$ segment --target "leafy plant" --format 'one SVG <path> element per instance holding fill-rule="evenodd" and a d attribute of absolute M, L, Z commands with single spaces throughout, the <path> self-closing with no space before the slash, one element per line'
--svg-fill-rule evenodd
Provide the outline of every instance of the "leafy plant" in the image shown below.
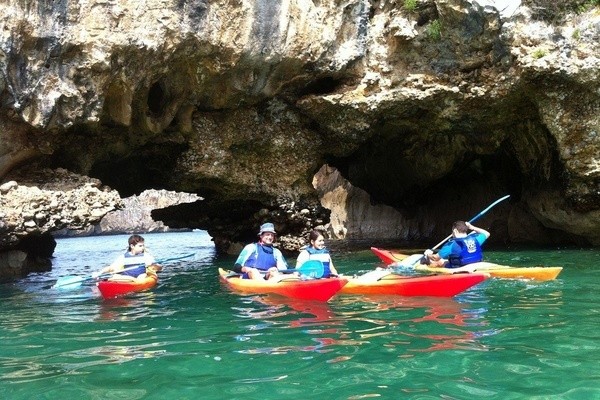
<path fill-rule="evenodd" d="M 547 51 L 544 49 L 539 49 L 539 48 L 535 50 L 532 55 L 534 57 L 532 58 L 538 59 L 543 58 L 546 54 L 547 56 Z"/>
<path fill-rule="evenodd" d="M 404 7 L 407 11 L 412 12 L 414 12 L 416 9 L 417 4 L 417 0 L 404 0 Z"/>
<path fill-rule="evenodd" d="M 432 21 L 431 22 L 427 28 L 427 32 L 430 38 L 434 40 L 435 41 L 439 41 L 441 38 L 441 22 L 437 19 Z"/>

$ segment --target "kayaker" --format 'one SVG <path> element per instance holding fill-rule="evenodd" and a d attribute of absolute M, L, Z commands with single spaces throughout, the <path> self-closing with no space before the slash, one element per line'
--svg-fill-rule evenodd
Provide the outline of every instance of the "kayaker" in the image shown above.
<path fill-rule="evenodd" d="M 235 272 L 244 274 L 243 278 L 258 279 L 270 279 L 278 275 L 280 270 L 287 269 L 287 264 L 280 250 L 274 247 L 273 244 L 276 238 L 276 232 L 273 223 L 268 222 L 261 225 L 258 234 L 259 238 L 258 242 L 246 245 L 239 255 L 234 265 L 233 269 Z"/>
<path fill-rule="evenodd" d="M 156 263 L 154 258 L 150 253 L 145 250 L 145 241 L 142 236 L 135 234 L 129 237 L 128 242 L 128 248 L 126 252 L 118 257 L 113 263 L 97 272 L 92 274 L 92 277 L 96 278 L 102 274 L 113 273 L 109 280 L 118 281 L 130 281 L 143 280 L 149 275 L 157 275 L 155 274 L 163 268 Z"/>
<path fill-rule="evenodd" d="M 468 222 L 462 221 L 455 221 L 452 227 L 452 238 L 435 254 L 429 249 L 425 251 L 421 263 L 434 267 L 456 268 L 473 263 L 482 261 L 483 257 L 482 244 L 491 236 L 488 231 L 475 226 Z"/>
<path fill-rule="evenodd" d="M 322 261 L 324 268 L 324 272 L 323 277 L 338 276 L 338 273 L 334 266 L 328 250 L 325 246 L 325 239 L 322 231 L 314 229 L 309 234 L 309 242 L 310 244 L 302 249 L 297 257 L 296 268 L 300 268 L 301 265 L 307 261 L 312 260 Z"/>

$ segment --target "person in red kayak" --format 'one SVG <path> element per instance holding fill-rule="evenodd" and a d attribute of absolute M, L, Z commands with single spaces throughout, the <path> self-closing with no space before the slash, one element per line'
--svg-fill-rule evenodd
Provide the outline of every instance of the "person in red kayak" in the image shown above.
<path fill-rule="evenodd" d="M 453 223 L 452 232 L 452 238 L 441 248 L 437 254 L 434 254 L 432 250 L 426 250 L 420 263 L 435 267 L 456 268 L 473 263 L 483 261 L 483 256 L 482 245 L 490 236 L 490 232 L 472 225 L 471 223 L 463 221 L 457 221 Z"/>
<path fill-rule="evenodd" d="M 276 232 L 273 223 L 265 223 L 261 225 L 258 234 L 259 238 L 258 242 L 246 245 L 239 255 L 234 265 L 233 270 L 238 273 L 242 273 L 244 278 L 257 279 L 270 279 L 278 275 L 280 270 L 287 269 L 287 264 L 280 250 L 274 247 L 273 244 L 276 238 Z"/>
<path fill-rule="evenodd" d="M 152 275 L 156 276 L 156 272 L 160 271 L 162 267 L 156 263 L 154 257 L 146 251 L 144 238 L 140 235 L 134 234 L 129 237 L 128 242 L 128 248 L 126 252 L 120 256 L 110 265 L 93 274 L 92 277 L 96 278 L 102 274 L 111 273 L 115 274 L 108 280 L 119 281 L 129 281 L 144 280 L 148 275 Z"/>
<path fill-rule="evenodd" d="M 303 248 L 300 252 L 297 258 L 296 267 L 298 270 L 306 261 L 313 260 L 319 261 L 323 264 L 324 270 L 323 277 L 337 276 L 338 273 L 334 266 L 328 250 L 325 246 L 325 239 L 323 233 L 319 230 L 315 229 L 310 232 L 309 237 L 309 245 Z"/>

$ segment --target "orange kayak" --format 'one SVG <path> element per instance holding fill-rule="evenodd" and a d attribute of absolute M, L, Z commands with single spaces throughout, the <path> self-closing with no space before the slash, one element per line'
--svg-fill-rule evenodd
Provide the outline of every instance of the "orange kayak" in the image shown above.
<path fill-rule="evenodd" d="M 417 264 L 415 269 L 421 271 L 439 274 L 452 274 L 470 272 L 483 272 L 492 277 L 508 279 L 529 279 L 543 281 L 556 279 L 564 267 L 551 266 L 547 267 L 542 266 L 528 267 L 515 267 L 486 262 L 472 264 L 458 268 L 438 268 Z M 372 252 L 382 261 L 387 265 L 407 259 L 408 255 L 402 253 L 371 247 Z"/>
<path fill-rule="evenodd" d="M 97 286 L 103 298 L 112 298 L 123 295 L 128 293 L 146 290 L 156 286 L 158 279 L 156 275 L 148 275 L 145 279 L 138 282 L 120 281 L 113 281 L 107 280 L 98 282 Z"/>
<path fill-rule="evenodd" d="M 341 290 L 340 294 L 383 295 L 420 296 L 452 297 L 487 279 L 487 274 L 478 273 L 449 275 L 407 276 L 399 275 L 392 273 L 383 276 L 379 278 L 369 279 L 368 275 L 372 273 L 368 273 L 360 277 L 351 279 Z"/>
<path fill-rule="evenodd" d="M 232 275 L 229 271 L 219 268 L 219 276 L 221 281 L 231 289 L 237 292 L 255 294 L 275 294 L 286 297 L 304 300 L 329 301 L 349 280 L 345 278 L 327 278 L 306 280 L 302 280 L 298 277 L 292 276 L 287 277 L 279 281 L 275 281 L 251 279 L 244 279 L 237 275 Z"/>

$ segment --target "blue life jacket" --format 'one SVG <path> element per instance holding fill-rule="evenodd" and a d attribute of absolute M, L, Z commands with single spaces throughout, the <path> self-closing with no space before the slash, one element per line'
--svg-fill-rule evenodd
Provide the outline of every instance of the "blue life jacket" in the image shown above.
<path fill-rule="evenodd" d="M 449 263 L 448 268 L 457 268 L 469 264 L 482 261 L 483 257 L 482 247 L 477 240 L 475 235 L 470 235 L 463 238 L 457 238 L 453 239 L 452 251 L 448 258 Z"/>
<path fill-rule="evenodd" d="M 309 255 L 309 260 L 314 260 L 322 262 L 324 268 L 324 272 L 323 277 L 325 278 L 331 276 L 331 272 L 330 265 L 331 258 L 328 249 L 324 248 L 321 249 L 317 249 L 311 246 L 305 248 Z"/>
<path fill-rule="evenodd" d="M 259 270 L 266 271 L 271 268 L 277 266 L 277 262 L 274 255 L 274 248 L 271 246 L 264 246 L 256 242 L 256 251 L 251 254 L 248 258 L 243 266 L 255 268 Z"/>
<path fill-rule="evenodd" d="M 129 268 L 133 267 L 137 265 L 137 268 L 133 268 L 129 270 L 118 272 L 119 274 L 129 276 L 136 277 L 146 272 L 145 255 L 142 253 L 136 255 L 126 252 L 124 255 L 125 258 L 124 263 L 124 268 Z"/>

